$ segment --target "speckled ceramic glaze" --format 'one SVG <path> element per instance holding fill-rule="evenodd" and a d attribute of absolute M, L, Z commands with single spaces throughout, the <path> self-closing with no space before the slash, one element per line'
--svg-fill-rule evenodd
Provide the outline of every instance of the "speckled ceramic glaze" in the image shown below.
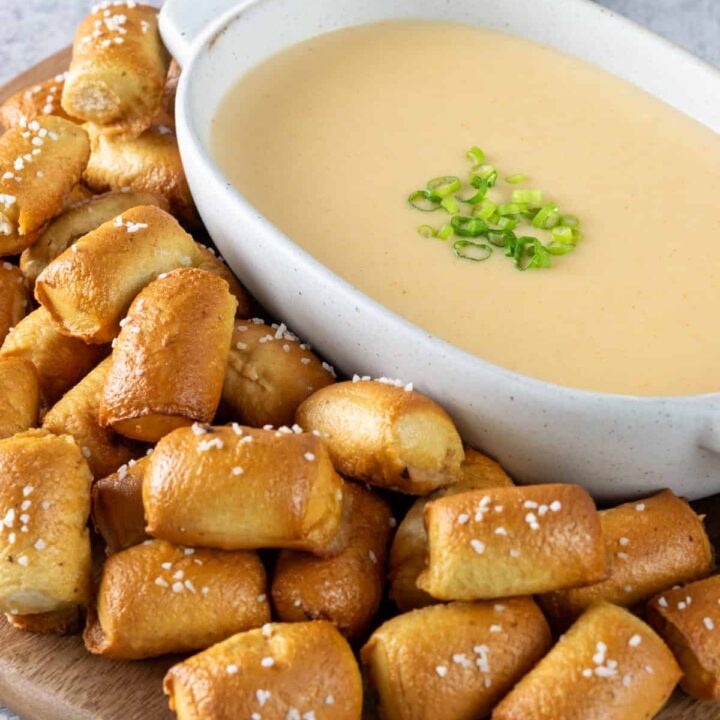
<path fill-rule="evenodd" d="M 498 459 L 516 479 L 528 482 L 578 482 L 602 500 L 644 495 L 666 487 L 693 499 L 720 491 L 720 394 L 675 398 L 646 398 L 585 392 L 545 383 L 502 369 L 458 349 L 412 325 L 363 294 L 307 254 L 254 209 L 220 172 L 207 150 L 211 120 L 220 99 L 243 72 L 282 49 L 317 34 L 357 24 L 396 18 L 444 19 L 492 27 L 528 37 L 584 59 L 635 83 L 720 133 L 720 72 L 645 30 L 585 0 L 364 0 L 257 0 L 238 4 L 231 0 L 168 0 L 160 16 L 163 38 L 184 69 L 178 95 L 178 138 L 190 186 L 207 228 L 232 268 L 266 307 L 314 345 L 344 372 L 391 376 L 413 381 L 417 388 L 433 396 L 452 413 L 465 439 Z"/>

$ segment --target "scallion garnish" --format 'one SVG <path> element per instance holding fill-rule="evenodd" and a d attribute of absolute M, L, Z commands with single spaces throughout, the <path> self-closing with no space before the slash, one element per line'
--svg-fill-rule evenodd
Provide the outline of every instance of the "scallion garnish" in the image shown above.
<path fill-rule="evenodd" d="M 579 220 L 574 214 L 562 214 L 555 203 L 544 203 L 544 193 L 541 189 L 519 188 L 504 192 L 504 198 L 497 187 L 488 198 L 488 191 L 497 185 L 498 172 L 494 166 L 486 163 L 486 155 L 481 148 L 474 146 L 467 151 L 466 158 L 472 165 L 468 183 L 463 183 L 458 176 L 451 175 L 434 177 L 426 183 L 426 189 L 414 191 L 408 198 L 409 205 L 424 212 L 444 211 L 450 216 L 449 221 L 436 229 L 430 225 L 420 225 L 417 230 L 420 237 L 447 240 L 456 235 L 462 238 L 486 238 L 488 242 L 460 239 L 453 242 L 453 251 L 457 257 L 476 262 L 484 261 L 491 256 L 494 246 L 504 249 L 505 256 L 512 258 L 516 267 L 521 270 L 551 267 L 551 256 L 565 255 L 573 251 L 582 237 Z M 546 244 L 533 235 L 517 235 L 514 230 L 531 226 L 550 234 L 550 241 Z M 521 185 L 529 180 L 522 172 L 504 177 L 508 185 Z M 460 204 L 471 207 L 461 214 Z"/>
<path fill-rule="evenodd" d="M 492 247 L 485 243 L 478 243 L 467 240 L 457 240 L 453 245 L 453 249 L 457 257 L 476 262 L 480 262 L 489 258 L 492 253 Z"/>
<path fill-rule="evenodd" d="M 428 191 L 433 195 L 435 195 L 441 198 L 451 195 L 461 189 L 461 180 L 456 176 L 439 176 L 428 181 L 426 186 Z"/>

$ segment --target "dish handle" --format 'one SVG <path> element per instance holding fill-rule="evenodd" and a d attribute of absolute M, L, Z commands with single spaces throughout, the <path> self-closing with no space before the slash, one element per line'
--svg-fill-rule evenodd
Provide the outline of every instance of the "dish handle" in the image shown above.
<path fill-rule="evenodd" d="M 160 32 L 164 42 L 171 54 L 182 68 L 189 56 L 195 40 L 201 32 L 212 21 L 239 4 L 237 0 L 166 0 L 159 14 L 159 22 Z"/>

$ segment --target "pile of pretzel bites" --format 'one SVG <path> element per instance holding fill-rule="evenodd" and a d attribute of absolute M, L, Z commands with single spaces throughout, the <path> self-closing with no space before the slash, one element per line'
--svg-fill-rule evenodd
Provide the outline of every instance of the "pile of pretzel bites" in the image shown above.
<path fill-rule="evenodd" d="M 40 633 L 82 633 L 87 652 L 130 661 L 174 653 L 189 654 L 169 670 L 163 684 L 172 709 L 184 720 L 357 720 L 371 697 L 385 720 L 645 720 L 660 711 L 678 682 L 698 699 L 720 699 L 720 581 L 702 518 L 671 492 L 601 511 L 580 484 L 517 486 L 498 464 L 464 444 L 448 413 L 407 382 L 356 376 L 344 382 L 283 324 L 252 317 L 257 307 L 221 259 L 194 239 L 203 233 L 185 180 L 174 134 L 173 97 L 178 75 L 160 40 L 155 9 L 129 1 L 99 4 L 77 30 L 69 72 L 19 93 L 0 108 L 5 130 L 0 143 L 0 609 L 18 630 Z"/>

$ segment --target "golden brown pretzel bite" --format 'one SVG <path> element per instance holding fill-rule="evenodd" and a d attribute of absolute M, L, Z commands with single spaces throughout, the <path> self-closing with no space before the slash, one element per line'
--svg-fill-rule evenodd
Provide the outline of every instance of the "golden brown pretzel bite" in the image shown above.
<path fill-rule="evenodd" d="M 133 299 L 145 286 L 160 274 L 193 264 L 197 251 L 194 241 L 169 214 L 154 206 L 138 206 L 127 211 L 81 238 L 47 266 L 37 279 L 35 287 L 36 297 L 68 334 L 90 343 L 102 343 L 111 341 L 119 331 L 119 323 Z"/>
<path fill-rule="evenodd" d="M 165 677 L 164 686 L 170 705 L 180 720 L 236 720 L 240 718 L 274 718 L 285 720 L 360 720 L 362 707 L 362 686 L 358 666 L 347 642 L 330 623 L 322 621 L 304 623 L 268 624 L 261 629 L 238 634 L 219 644 L 172 667 Z"/>
<path fill-rule="evenodd" d="M 169 203 L 172 213 L 188 226 L 195 227 L 199 221 L 184 171 L 174 131 L 166 125 L 161 124 L 151 127 L 135 138 L 109 136 L 96 127 L 88 127 L 91 140 L 91 155 L 83 179 L 96 193 L 127 188 L 133 191 L 149 192 L 164 196 Z"/>
<path fill-rule="evenodd" d="M 90 345 L 62 333 L 47 311 L 41 307 L 27 315 L 8 335 L 0 348 L 0 357 L 17 357 L 30 360 L 37 369 L 42 396 L 46 405 L 52 405 L 68 390 L 76 385 L 102 358 L 107 352 L 107 346 Z"/>
<path fill-rule="evenodd" d="M 251 309 L 252 302 L 250 297 L 245 289 L 225 263 L 211 250 L 207 247 L 197 242 L 197 257 L 193 267 L 207 271 L 226 281 L 229 286 L 230 292 L 236 299 L 238 303 L 236 313 L 237 317 L 243 318 L 248 317 Z"/>
<path fill-rule="evenodd" d="M 268 424 L 278 427 L 292 425 L 299 405 L 316 390 L 334 382 L 334 377 L 323 363 L 283 325 L 268 326 L 257 319 L 235 322 L 222 398 L 224 411 L 232 418 L 250 426 L 261 427 Z"/>
<path fill-rule="evenodd" d="M 660 635 L 672 650 L 683 672 L 680 684 L 687 693 L 701 700 L 720 700 L 720 646 L 718 635 L 720 631 L 720 576 L 717 575 L 685 586 L 670 589 L 652 600 L 647 609 L 648 622 Z"/>
<path fill-rule="evenodd" d="M 22 274 L 18 268 L 8 262 L 0 260 L 0 344 L 2 344 L 10 329 L 17 325 L 30 309 L 29 297 Z"/>
<path fill-rule="evenodd" d="M 290 622 L 312 619 L 323 619 L 332 621 L 343 635 L 352 639 L 363 637 L 378 609 L 382 598 L 391 515 L 387 502 L 360 486 L 348 482 L 345 489 L 345 509 L 342 527 L 338 534 L 344 546 L 339 553 L 327 558 L 319 558 L 310 554 L 285 551 L 281 553 L 275 568 L 272 584 L 273 605 L 280 620 Z"/>
<path fill-rule="evenodd" d="M 473 449 L 465 447 L 465 460 L 462 466 L 463 479 L 446 488 L 442 488 L 427 496 L 417 499 L 399 525 L 393 541 L 390 553 L 390 598 L 404 611 L 425 606 L 439 602 L 417 587 L 417 578 L 425 568 L 428 549 L 427 534 L 424 525 L 424 511 L 427 503 L 438 498 L 478 489 L 513 486 L 512 480 L 497 463 Z"/>
<path fill-rule="evenodd" d="M 86 648 L 93 653 L 121 659 L 138 659 L 205 648 L 238 632 L 261 626 L 270 620 L 270 611 L 266 593 L 266 578 L 264 568 L 257 554 L 247 551 L 226 551 L 177 547 L 164 541 L 152 540 L 110 556 L 105 562 L 94 610 L 90 610 L 84 636 Z"/>
<path fill-rule="evenodd" d="M 667 701 L 681 674 L 676 662 L 669 650 L 652 629 L 628 611 L 613 605 L 603 603 L 588 609 L 531 672 L 525 676 L 494 710 L 492 720 L 647 720 L 655 715 Z"/>
<path fill-rule="evenodd" d="M 92 520 L 96 531 L 105 541 L 107 554 L 112 554 L 141 543 L 146 539 L 144 511 L 142 501 L 142 484 L 144 472 L 149 459 L 145 456 L 136 462 L 132 460 L 118 468 L 117 472 L 94 482 L 92 489 Z"/>
<path fill-rule="evenodd" d="M 314 435 L 255 430 L 234 424 L 233 427 L 204 427 L 181 428 L 163 438 L 152 453 L 143 481 L 143 501 L 149 534 L 169 541 L 228 549 L 285 548 L 317 552 L 325 550 L 338 532 L 341 523 L 344 482 L 335 472 L 323 443 Z"/>
<path fill-rule="evenodd" d="M 586 587 L 556 592 L 540 598 L 541 606 L 560 629 L 566 627 L 589 606 L 599 601 L 605 601 L 628 607 L 647 601 L 656 594 L 674 585 L 699 579 L 710 574 L 714 563 L 713 551 L 702 522 L 685 500 L 678 498 L 668 490 L 642 501 L 631 502 L 600 513 L 600 517 L 610 572 L 609 577 L 603 581 Z"/>
<path fill-rule="evenodd" d="M 63 396 L 44 416 L 42 426 L 55 434 L 67 434 L 73 436 L 81 450 L 95 478 L 105 477 L 130 460 L 139 456 L 144 452 L 141 448 L 132 445 L 124 438 L 99 425 L 98 413 L 103 390 L 111 366 L 112 358 L 106 358 Z"/>
<path fill-rule="evenodd" d="M 464 453 L 461 440 L 451 419 L 443 409 L 429 398 L 412 390 L 411 386 L 397 386 L 391 381 L 354 381 L 339 383 L 323 388 L 304 401 L 297 411 L 297 421 L 304 429 L 320 432 L 327 445 L 334 465 L 339 472 L 351 478 L 410 494 L 423 495 L 459 480 Z"/>
<path fill-rule="evenodd" d="M 76 33 L 71 64 L 62 93 L 62 108 L 72 116 L 101 125 L 106 132 L 138 134 L 148 127 L 160 108 L 169 59 L 159 35 L 156 9 L 146 5 L 110 2 L 100 4 L 82 21 Z"/>
<path fill-rule="evenodd" d="M 112 361 L 103 390 L 99 413 L 100 424 L 133 439 L 153 442 L 180 426 L 189 425 L 195 421 L 210 422 L 215 414 L 220 400 L 227 362 L 236 304 L 226 282 L 206 271 L 186 268 L 161 276 L 140 292 L 130 307 L 112 354 Z"/>
<path fill-rule="evenodd" d="M 593 501 L 586 491 L 575 485 L 539 485 L 524 487 L 510 487 L 472 491 L 438 499 L 425 507 L 425 524 L 428 535 L 428 565 L 418 579 L 417 586 L 440 600 L 467 600 L 532 594 L 558 588 L 584 585 L 606 577 L 606 561 L 599 518 Z"/>
<path fill-rule="evenodd" d="M 38 424 L 40 401 L 40 390 L 37 372 L 33 363 L 22 358 L 6 357 L 0 356 L 0 439 L 6 438 L 34 427 Z"/>
<path fill-rule="evenodd" d="M 52 612 L 22 615 L 6 613 L 5 616 L 10 625 L 19 630 L 39 634 L 48 634 L 63 635 L 76 634 L 80 628 L 80 618 L 81 614 L 78 606 L 72 606 L 64 609 Z"/>
<path fill-rule="evenodd" d="M 79 182 L 88 160 L 90 148 L 87 133 L 78 125 L 58 117 L 50 116 L 23 123 L 0 136 L 0 256 L 17 254 L 34 243 L 44 225 L 64 208 L 69 194 Z"/>
<path fill-rule="evenodd" d="M 60 103 L 66 73 L 62 73 L 42 82 L 20 90 L 0 105 L 0 122 L 7 130 L 19 125 L 23 118 L 28 121 L 44 116 L 51 115 L 63 118 L 67 120 L 74 120 L 63 109 Z"/>
<path fill-rule="evenodd" d="M 70 436 L 55 436 L 43 430 L 31 430 L 0 441 L 0 611 L 16 614 L 44 613 L 87 604 L 90 581 L 90 542 L 86 525 L 89 513 L 91 475 L 79 449 Z"/>
<path fill-rule="evenodd" d="M 32 287 L 39 275 L 49 263 L 66 250 L 78 239 L 130 208 L 141 205 L 155 205 L 165 210 L 167 206 L 165 199 L 161 196 L 140 192 L 112 192 L 101 195 L 88 197 L 75 204 L 53 220 L 50 223 L 31 247 L 23 251 L 20 260 L 20 268 Z"/>
<path fill-rule="evenodd" d="M 551 637 L 547 622 L 531 598 L 514 598 L 499 603 L 485 602 L 440 605 L 410 612 L 391 619 L 376 630 L 362 650 L 361 658 L 379 698 L 380 716 L 385 720 L 464 720 L 487 717 L 491 709 L 512 687 L 551 647 Z"/>

